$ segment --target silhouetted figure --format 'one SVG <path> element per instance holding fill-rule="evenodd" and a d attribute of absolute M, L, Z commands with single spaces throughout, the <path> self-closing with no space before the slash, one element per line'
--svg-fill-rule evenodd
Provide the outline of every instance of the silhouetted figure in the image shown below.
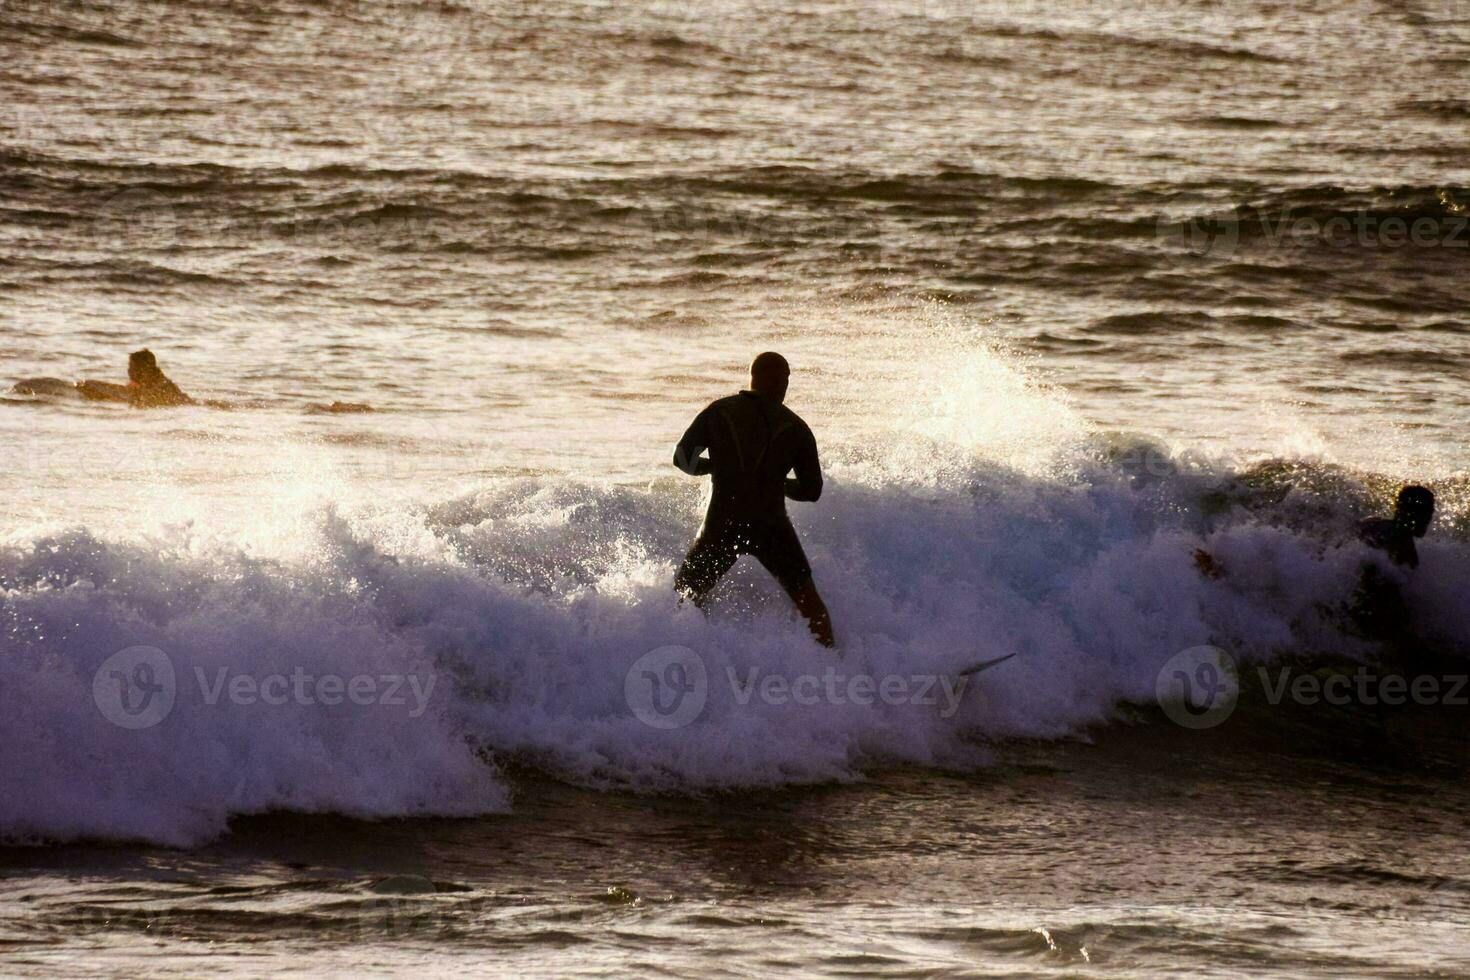
<path fill-rule="evenodd" d="M 675 448 L 674 464 L 689 475 L 713 477 L 713 493 L 703 528 L 676 575 L 675 588 L 699 605 L 742 553 L 755 557 L 777 578 L 823 645 L 835 646 L 829 613 L 814 584 L 811 569 L 785 508 L 785 498 L 812 503 L 821 496 L 822 478 L 814 436 L 805 422 L 783 404 L 789 381 L 790 367 L 781 355 L 769 352 L 758 355 L 751 365 L 750 389 L 713 402 L 698 415 Z"/>
<path fill-rule="evenodd" d="M 1417 568 L 1419 560 L 1414 539 L 1425 535 L 1434 513 L 1434 495 L 1423 486 L 1406 486 L 1398 494 L 1393 517 L 1367 520 L 1359 524 L 1359 536 L 1365 543 L 1384 552 L 1394 564 L 1410 569 Z M 1399 579 L 1375 562 L 1368 562 L 1361 568 L 1359 585 L 1350 607 L 1355 620 L 1368 634 L 1384 641 L 1405 645 L 1411 642 L 1409 609 Z"/>
<path fill-rule="evenodd" d="M 1367 520 L 1359 524 L 1359 535 L 1364 542 L 1385 552 L 1395 564 L 1415 568 L 1419 565 L 1415 539 L 1425 535 L 1434 513 L 1435 499 L 1431 491 L 1421 486 L 1406 486 L 1398 494 L 1393 517 Z"/>
<path fill-rule="evenodd" d="M 77 390 L 88 400 L 124 402 L 138 408 L 170 407 L 195 404 L 179 387 L 162 373 L 151 350 L 144 349 L 130 354 L 128 372 L 130 384 L 122 385 L 88 380 L 77 383 Z"/>

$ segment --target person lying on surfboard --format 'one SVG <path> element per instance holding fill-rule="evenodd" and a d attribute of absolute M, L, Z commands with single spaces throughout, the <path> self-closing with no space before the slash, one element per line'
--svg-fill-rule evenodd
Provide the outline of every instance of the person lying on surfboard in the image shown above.
<path fill-rule="evenodd" d="M 795 604 L 819 642 L 828 647 L 836 646 L 830 616 L 813 580 L 811 568 L 786 511 L 785 499 L 815 503 L 822 492 L 822 477 L 815 439 L 806 423 L 783 404 L 791 373 L 786 359 L 776 352 L 758 354 L 750 366 L 750 389 L 715 401 L 700 412 L 677 445 L 673 465 L 691 476 L 713 476 L 713 492 L 703 527 L 675 576 L 675 590 L 701 607 L 719 580 L 743 553 L 754 557 L 773 574 Z"/>
<path fill-rule="evenodd" d="M 170 407 L 195 404 L 193 400 L 162 372 L 157 364 L 155 356 L 150 350 L 144 349 L 130 354 L 128 372 L 130 381 L 128 385 L 88 380 L 78 382 L 76 387 L 85 399 L 96 401 L 123 402 L 139 408 Z"/>

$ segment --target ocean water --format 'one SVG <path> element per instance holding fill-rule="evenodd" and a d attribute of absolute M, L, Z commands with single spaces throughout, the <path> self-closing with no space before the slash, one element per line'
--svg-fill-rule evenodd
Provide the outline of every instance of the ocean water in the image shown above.
<path fill-rule="evenodd" d="M 485 973 L 1449 976 L 1470 972 L 1464 659 L 1470 650 L 1470 317 L 1470 15 L 1459 0 L 543 2 L 0 2 L 0 387 L 29 378 L 122 380 L 128 352 L 146 345 L 199 407 L 146 411 L 10 392 L 0 409 L 0 973 L 19 975 Z M 668 465 L 673 442 L 703 403 L 738 387 L 751 354 L 772 347 L 794 364 L 789 403 L 814 426 L 829 480 L 821 502 L 791 507 L 837 627 L 841 659 L 816 646 L 762 571 L 738 565 L 706 616 L 673 602 L 671 577 L 698 524 L 703 488 Z M 1352 532 L 1409 480 L 1434 487 L 1440 506 L 1414 573 L 1394 571 L 1412 626 L 1387 642 L 1349 612 L 1368 553 Z M 1226 697 L 1203 713 L 1177 700 L 1179 679 Z M 1385 696 L 1388 675 L 1433 681 L 1402 705 Z M 1013 653 L 1013 659 L 961 680 L 965 665 Z"/>

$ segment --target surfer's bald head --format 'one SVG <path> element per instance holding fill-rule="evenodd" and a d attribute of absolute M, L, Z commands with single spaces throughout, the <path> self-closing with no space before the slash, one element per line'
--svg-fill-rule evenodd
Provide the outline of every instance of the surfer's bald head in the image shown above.
<path fill-rule="evenodd" d="M 788 387 L 790 372 L 789 364 L 781 354 L 767 351 L 757 355 L 750 365 L 750 389 L 779 401 L 783 400 Z"/>

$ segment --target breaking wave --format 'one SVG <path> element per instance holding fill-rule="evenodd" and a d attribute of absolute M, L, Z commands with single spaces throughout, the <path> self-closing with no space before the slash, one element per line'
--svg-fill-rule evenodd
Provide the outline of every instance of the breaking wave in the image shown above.
<path fill-rule="evenodd" d="M 292 551 L 267 557 L 183 530 L 155 531 L 144 544 L 80 529 L 14 535 L 0 549 L 0 676 L 9 709 L 0 717 L 0 834 L 9 839 L 140 838 L 189 845 L 221 833 L 233 815 L 284 809 L 372 817 L 493 812 L 511 805 L 507 770 L 529 767 L 585 786 L 681 793 L 852 779 L 883 765 L 983 767 L 998 742 L 1075 736 L 1153 698 L 1160 667 L 1180 650 L 1211 643 L 1248 662 L 1314 652 L 1364 659 L 1373 651 L 1342 611 L 1367 553 L 1351 537 L 1352 522 L 1382 504 L 1392 484 L 1324 464 L 1281 460 L 1237 468 L 1176 456 L 1151 443 L 1090 436 L 1044 467 L 955 459 L 954 446 L 920 445 L 904 465 L 928 452 L 951 463 L 928 471 L 874 464 L 899 452 L 841 453 L 823 502 L 794 512 L 839 629 L 840 659 L 814 644 L 770 580 L 742 563 L 720 588 L 709 616 L 675 603 L 669 583 L 701 504 L 692 486 L 672 479 L 632 488 L 527 477 L 455 499 L 394 508 L 320 506 L 306 515 Z M 1410 594 L 1413 615 L 1427 641 L 1461 652 L 1470 640 L 1464 485 L 1440 486 L 1444 507 Z M 667 726 L 640 708 L 637 691 L 650 653 L 656 673 L 673 662 L 703 674 L 698 711 Z M 175 679 L 171 707 L 148 724 L 128 728 L 108 699 L 114 682 L 163 683 L 161 656 Z M 854 676 L 897 678 L 904 695 L 857 703 L 843 683 Z M 954 673 L 971 662 L 1013 652 L 1018 656 L 955 690 Z M 775 697 L 761 685 L 810 676 L 807 698 Z M 1211 553 L 1224 577 L 1200 574 L 1195 549 Z"/>

